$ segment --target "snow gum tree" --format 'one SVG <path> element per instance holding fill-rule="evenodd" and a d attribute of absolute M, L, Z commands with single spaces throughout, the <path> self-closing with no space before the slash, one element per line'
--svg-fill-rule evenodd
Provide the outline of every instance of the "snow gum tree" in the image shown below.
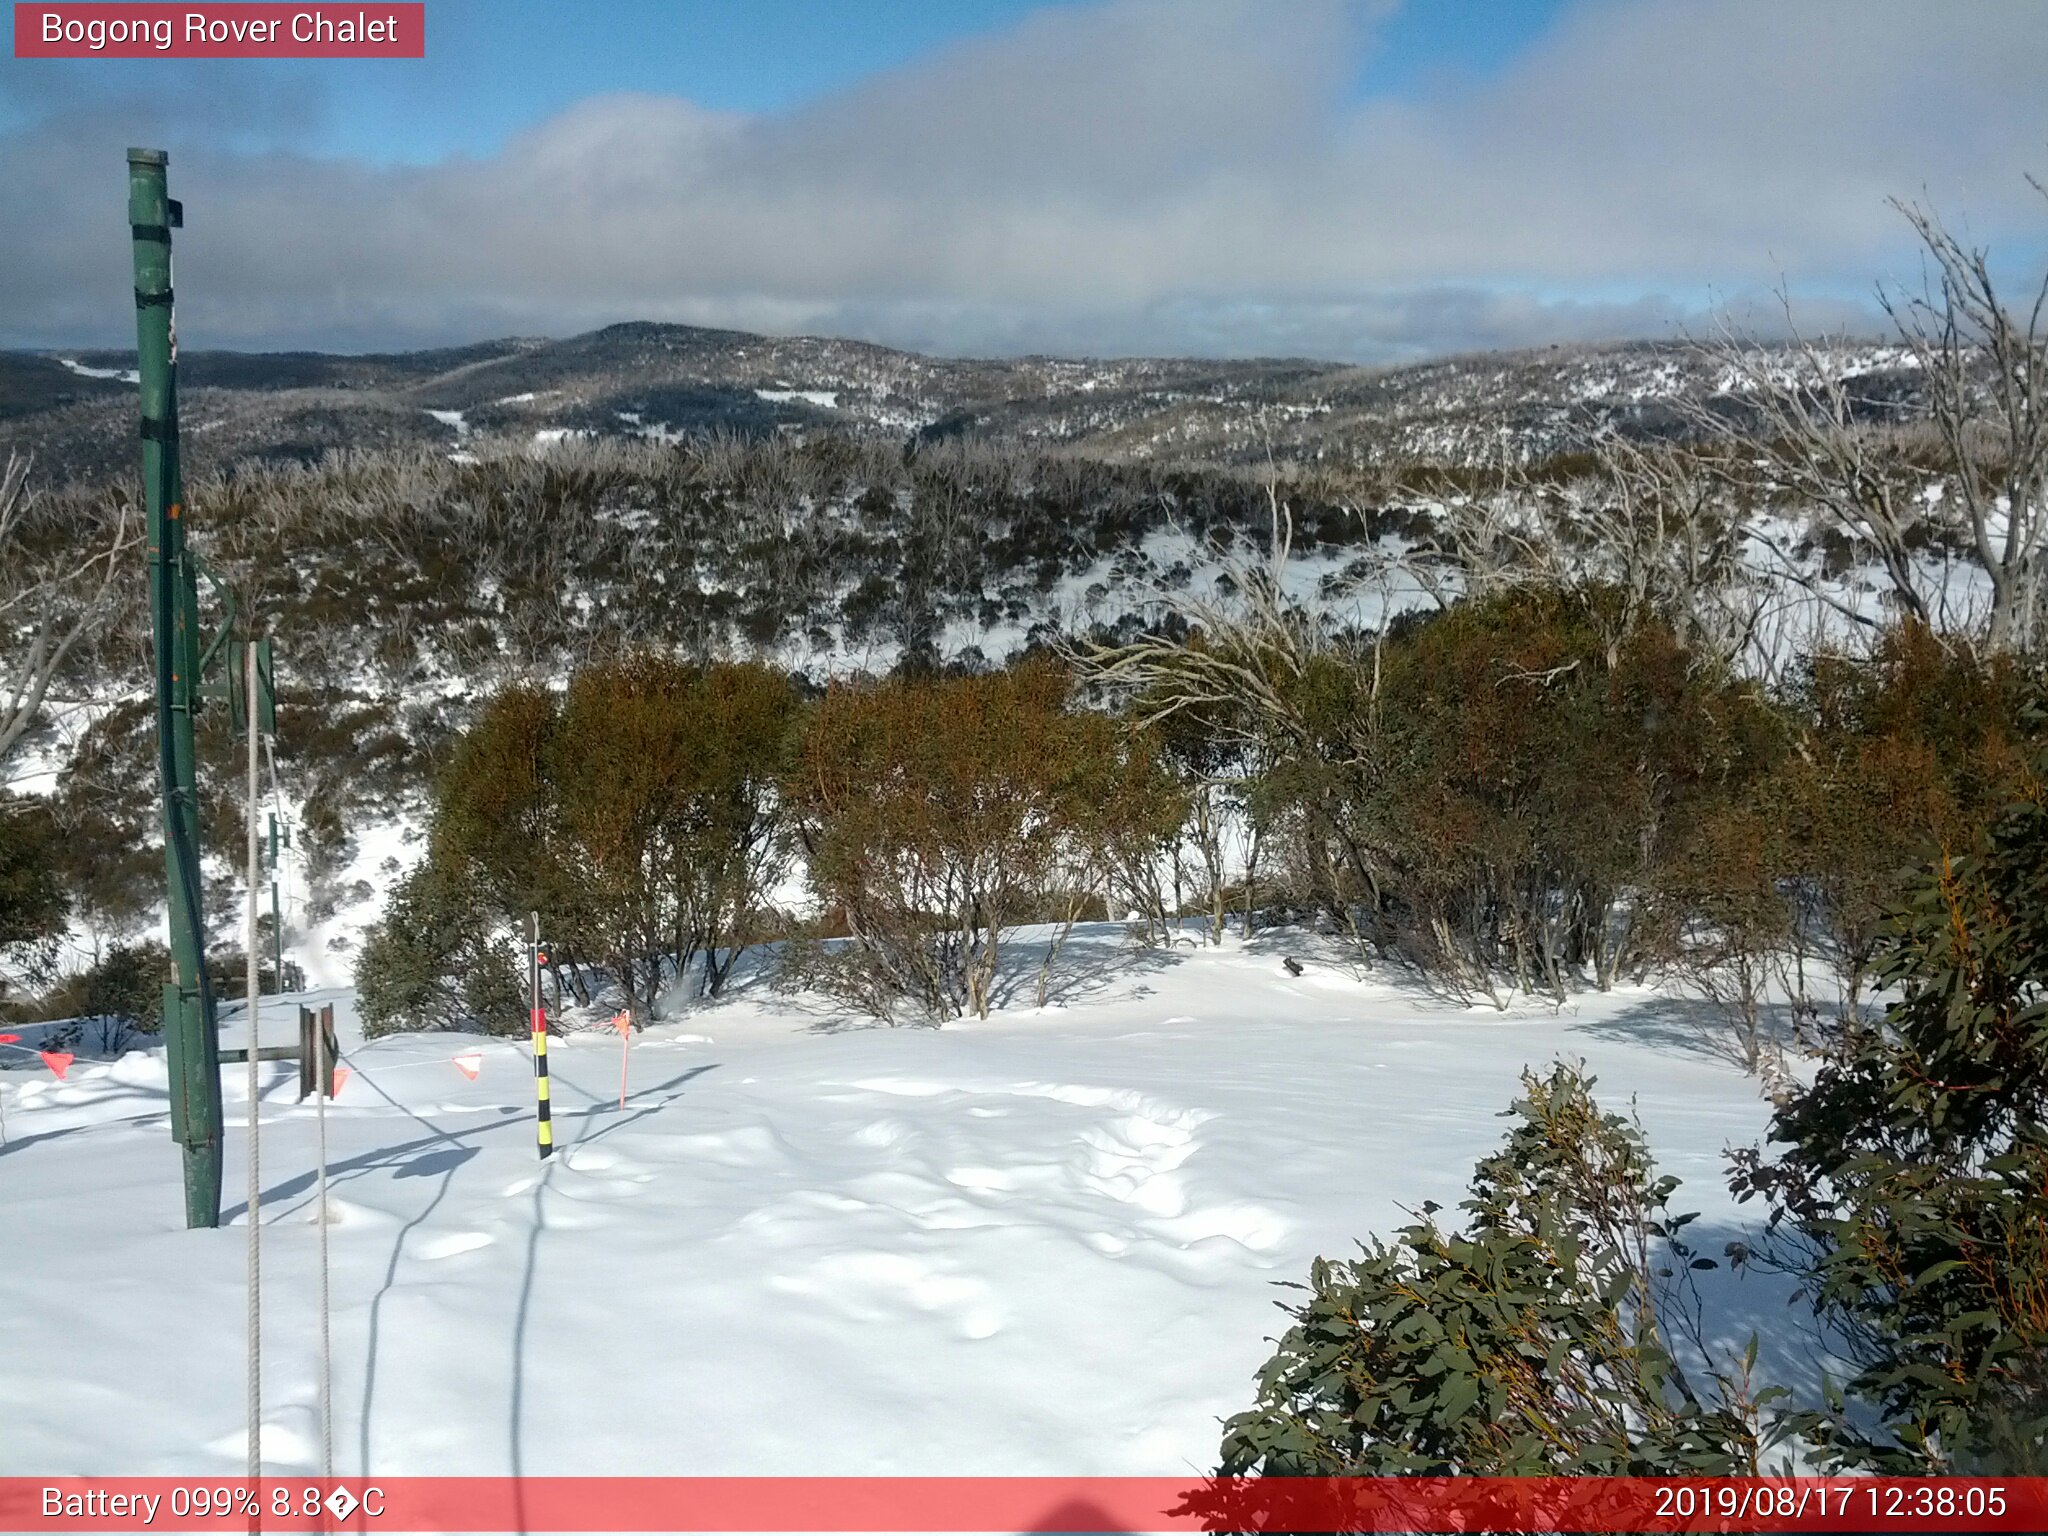
<path fill-rule="evenodd" d="M 505 688 L 486 705 L 454 750 L 438 784 L 430 856 L 440 882 L 418 896 L 466 902 L 507 930 L 540 912 L 550 968 L 578 1001 L 589 1002 L 594 968 L 611 975 L 643 1019 L 651 1016 L 669 978 L 684 976 L 701 956 L 701 989 L 718 992 L 741 950 L 761 929 L 768 890 L 786 864 L 779 786 L 800 719 L 801 704 L 787 678 L 755 663 L 697 665 L 654 652 L 630 652 L 581 668 L 562 695 L 529 684 Z"/>
<path fill-rule="evenodd" d="M 1802 932 L 1822 945 L 1852 1013 L 1886 934 L 1904 871 L 1916 866 L 1931 846 L 1968 847 L 2021 790 L 2028 772 L 2028 727 L 2021 710 L 2030 675 L 2005 654 L 1982 655 L 1949 645 L 1924 626 L 1910 622 L 1887 629 L 1859 653 L 1825 652 L 1808 659 L 1789 689 L 1789 703 L 1800 723 L 1800 750 L 1785 762 L 1764 795 L 1764 808 L 1775 824 L 1776 873 L 1802 901 Z"/>
<path fill-rule="evenodd" d="M 1452 991 L 1504 1001 L 1503 982 L 1559 996 L 1581 975 L 1602 985 L 1657 958 L 1668 931 L 1651 922 L 1656 874 L 1705 804 L 1767 767 L 1779 734 L 1758 691 L 1683 645 L 1653 613 L 1624 622 L 1625 596 L 1599 584 L 1575 587 L 1512 586 L 1363 636 L 1320 631 L 1309 616 L 1265 609 L 1238 626 L 1102 653 L 1097 675 L 1136 684 L 1138 706 L 1150 719 L 1215 722 L 1219 736 L 1259 771 L 1244 799 L 1288 866 L 1296 889 L 1370 953 L 1406 960 Z"/>
<path fill-rule="evenodd" d="M 1829 1040 L 1814 1080 L 1779 1109 L 1766 1147 L 1740 1153 L 1734 1170 L 1738 1192 L 1770 1200 L 1773 1226 L 1797 1239 L 1808 1294 L 1856 1364 L 1850 1381 L 1798 1424 L 1830 1464 L 1896 1475 L 2041 1475 L 2048 1470 L 2048 757 L 2037 756 L 2016 802 L 1986 835 L 1937 856 L 1915 880 L 1887 926 L 1876 973 L 1898 996 L 1880 1020 L 1853 1021 Z M 1850 1412 L 1849 1398 L 1876 1412 Z"/>
<path fill-rule="evenodd" d="M 827 908 L 843 917 L 851 941 L 827 966 L 826 979 L 881 1017 L 906 1003 L 934 1020 L 988 1012 L 994 1001 L 1005 933 L 1047 912 L 1047 896 L 1078 871 L 1100 870 L 1100 843 L 1159 813 L 1152 794 L 1108 794 L 1128 745 L 1118 721 L 1070 709 L 1066 674 L 1048 664 L 1028 663 L 998 674 L 837 686 L 817 705 L 785 790 L 814 890 Z"/>

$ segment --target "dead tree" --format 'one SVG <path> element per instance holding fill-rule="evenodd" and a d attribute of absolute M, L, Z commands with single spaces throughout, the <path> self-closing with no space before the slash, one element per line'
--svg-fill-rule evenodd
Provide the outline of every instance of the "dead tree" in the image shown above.
<path fill-rule="evenodd" d="M 1992 650 L 2031 653 L 2047 639 L 2043 597 L 2048 571 L 2048 374 L 2048 269 L 2022 309 L 2007 305 L 1993 282 L 1985 249 L 1966 247 L 1929 209 L 1894 202 L 1918 235 L 1929 265 L 1918 293 L 1884 293 L 1881 300 L 1902 342 L 1917 363 L 1929 411 L 1973 552 L 1991 587 L 1984 639 Z M 2048 199 L 2048 188 L 2033 180 L 2034 189 Z"/>
<path fill-rule="evenodd" d="M 1916 378 L 1926 425 L 1919 434 L 1905 429 L 1900 408 L 1872 371 L 1853 370 L 1843 342 L 1802 336 L 1781 293 L 1790 341 L 1779 347 L 1727 330 L 1704 347 L 1720 371 L 1719 392 L 1733 402 L 1681 397 L 1676 403 L 1697 431 L 1728 449 L 1727 462 L 1756 469 L 1877 559 L 1899 612 L 1936 628 L 1968 627 L 1990 649 L 2029 652 L 2042 645 L 2044 583 L 2048 577 L 2048 272 L 2020 308 L 2006 303 L 1991 275 L 1986 251 L 1965 246 L 1934 213 L 1915 205 L 1895 203 L 1921 241 L 1927 270 L 1918 292 L 1880 288 L 1879 299 Z M 1982 602 L 1960 605 L 1928 551 L 1958 538 L 1990 588 Z M 1875 618 L 1828 589 L 1758 530 L 1751 530 L 1779 559 L 1779 573 L 1848 618 L 1869 626 Z M 1938 476 L 1940 499 L 1929 495 L 1929 475 Z"/>
<path fill-rule="evenodd" d="M 11 454 L 0 474 L 0 760 L 4 760 L 34 724 L 51 687 L 79 645 L 108 619 L 118 605 L 117 581 L 124 556 L 135 542 L 128 508 L 121 506 L 110 532 L 92 541 L 91 551 L 79 557 L 73 549 L 50 555 L 37 548 L 45 531 L 35 526 L 35 500 L 27 491 L 28 462 Z"/>
<path fill-rule="evenodd" d="M 1621 625 L 1625 632 L 1653 615 L 1668 623 L 1685 649 L 1705 660 L 1731 667 L 1756 647 L 1771 595 L 1742 557 L 1747 526 L 1697 452 L 1636 443 L 1610 430 L 1593 443 L 1594 475 L 1574 490 L 1567 535 L 1580 552 L 1574 563 L 1583 574 L 1602 579 L 1622 595 Z"/>

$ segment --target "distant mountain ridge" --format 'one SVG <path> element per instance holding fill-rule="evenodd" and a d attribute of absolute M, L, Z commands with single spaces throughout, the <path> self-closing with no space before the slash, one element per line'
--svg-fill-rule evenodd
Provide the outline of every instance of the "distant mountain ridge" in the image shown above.
<path fill-rule="evenodd" d="M 670 436 L 711 430 L 829 432 L 904 440 L 980 435 L 1070 445 L 1116 458 L 1233 463 L 1265 457 L 1360 463 L 1468 463 L 1502 454 L 1535 459 L 1578 446 L 1604 428 L 1656 436 L 1676 429 L 1670 400 L 1724 388 L 1706 355 L 1684 344 L 1642 342 L 1465 356 L 1378 369 L 1300 359 L 940 359 L 864 342 L 631 322 L 560 340 L 512 338 L 460 347 L 382 354 L 187 352 L 181 357 L 181 416 L 194 459 L 314 460 L 334 448 L 412 446 L 457 451 L 468 434 Z M 87 350 L 65 354 L 0 352 L 0 450 L 33 453 L 43 481 L 101 478 L 133 470 L 131 353 Z M 1874 343 L 1849 361 L 1860 372 L 1882 371 L 1896 361 Z"/>

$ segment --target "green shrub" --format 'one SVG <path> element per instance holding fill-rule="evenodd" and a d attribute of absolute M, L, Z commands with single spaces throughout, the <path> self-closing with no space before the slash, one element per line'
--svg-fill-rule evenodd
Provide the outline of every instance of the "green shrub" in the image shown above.
<path fill-rule="evenodd" d="M 1330 916 L 1453 990 L 1503 1001 L 1502 982 L 1560 997 L 1582 977 L 1604 986 L 1663 957 L 1671 930 L 1647 896 L 1702 810 L 1760 776 L 1783 750 L 1785 733 L 1759 692 L 1686 650 L 1663 622 L 1644 618 L 1616 639 L 1617 593 L 1594 588 L 1519 588 L 1392 625 L 1380 643 L 1331 642 L 1284 667 L 1253 654 L 1248 664 L 1275 670 L 1262 730 L 1272 769 L 1254 797 L 1262 816 L 1294 842 L 1293 860 Z"/>
<path fill-rule="evenodd" d="M 1772 1157 L 1752 1148 L 1736 1159 L 1737 1190 L 1771 1200 L 1773 1224 L 1803 1239 L 1806 1283 L 1821 1317 L 1841 1333 L 1857 1366 L 1845 1394 L 1876 1412 L 1851 1414 L 1843 1392 L 1799 1423 L 1828 1463 L 1894 1474 L 2048 1474 L 2048 791 L 2038 758 L 2020 800 L 1964 853 L 1943 852 L 1921 875 L 1884 930 L 1875 975 L 1898 995 L 1880 1022 L 1852 1018 L 1826 1041 L 1820 1071 L 1772 1120 Z"/>
<path fill-rule="evenodd" d="M 2021 788 L 2027 769 L 2026 731 L 2021 719 L 2028 674 L 2007 657 L 1984 658 L 1920 625 L 1907 623 L 1885 631 L 1866 655 L 1822 654 L 1810 659 L 1791 695 L 1801 726 L 1800 750 L 1784 762 L 1768 793 L 1769 814 L 1778 825 L 1778 873 L 1811 894 L 1818 919 L 1851 1001 L 1859 994 L 1881 943 L 1905 873 L 1919 864 L 1929 846 L 1969 847 Z"/>
<path fill-rule="evenodd" d="M 147 700 L 127 700 L 113 706 L 84 731 L 51 804 L 63 831 L 55 850 L 59 874 L 83 919 L 118 931 L 147 919 L 163 901 L 165 876 L 154 716 Z"/>
<path fill-rule="evenodd" d="M 934 1021 L 990 1011 L 1006 932 L 1045 912 L 1048 893 L 1075 897 L 1093 889 L 1111 847 L 1142 843 L 1161 802 L 1138 747 L 1116 720 L 1068 707 L 1068 677 L 1050 664 L 1027 663 L 999 673 L 942 678 L 897 678 L 877 685 L 836 687 L 815 707 L 783 794 L 805 854 L 809 881 L 823 906 L 843 916 L 852 941 L 831 956 L 821 978 L 879 1017 L 906 1002 Z"/>
<path fill-rule="evenodd" d="M 555 809 L 550 835 L 566 865 L 566 907 L 549 911 L 550 931 L 588 946 L 622 980 L 630 1000 L 652 1011 L 666 965 L 680 976 L 700 953 L 705 957 L 703 990 L 715 994 L 728 975 L 748 926 L 786 862 L 776 791 L 800 721 L 798 700 L 787 678 L 763 666 L 733 662 L 704 667 L 641 652 L 584 668 L 573 678 L 539 759 Z"/>
<path fill-rule="evenodd" d="M 757 937 L 768 890 L 784 871 L 787 853 L 778 792 L 801 718 L 801 703 L 787 677 L 757 663 L 695 664 L 656 652 L 634 651 L 580 668 L 562 696 L 524 684 L 497 693 L 458 741 L 436 788 L 433 836 L 438 858 L 468 872 L 486 909 L 509 921 L 542 913 L 551 965 L 582 1002 L 590 1001 L 584 967 L 600 966 L 616 978 L 631 1003 L 650 1017 L 666 977 L 685 973 L 701 954 L 703 991 L 716 994 L 744 946 Z"/>
<path fill-rule="evenodd" d="M 472 877 L 445 854 L 431 855 L 395 886 L 379 921 L 367 931 L 354 973 L 365 1038 L 411 1029 L 457 1029 L 516 1035 L 528 1026 L 518 951 L 502 919 L 495 919 Z"/>
<path fill-rule="evenodd" d="M 1390 1244 L 1375 1240 L 1356 1261 L 1315 1261 L 1304 1302 L 1288 1309 L 1295 1321 L 1260 1374 L 1257 1406 L 1227 1421 L 1220 1470 L 1226 1475 L 1754 1475 L 1759 1470 L 1759 1407 L 1775 1393 L 1749 1391 L 1752 1358 L 1721 1364 L 1697 1359 L 1689 1372 L 1673 1354 L 1674 1330 L 1701 1356 L 1687 1297 L 1690 1270 L 1716 1262 L 1694 1256 L 1668 1203 L 1678 1181 L 1654 1176 L 1639 1127 L 1598 1109 L 1580 1072 L 1558 1065 L 1546 1079 L 1525 1073 L 1510 1135 L 1474 1172 L 1465 1231 L 1446 1232 L 1425 1213 Z"/>
<path fill-rule="evenodd" d="M 47 1017 L 100 1017 L 121 1019 L 131 1029 L 154 1035 L 162 1026 L 163 987 L 171 978 L 171 958 L 166 946 L 154 941 L 113 945 L 91 968 L 67 978 L 43 998 L 40 1011 Z"/>
<path fill-rule="evenodd" d="M 39 980 L 47 975 L 54 956 L 54 944 L 70 911 L 70 901 L 58 874 L 61 840 L 58 826 L 46 803 L 0 792 L 0 998 L 21 982 Z"/>

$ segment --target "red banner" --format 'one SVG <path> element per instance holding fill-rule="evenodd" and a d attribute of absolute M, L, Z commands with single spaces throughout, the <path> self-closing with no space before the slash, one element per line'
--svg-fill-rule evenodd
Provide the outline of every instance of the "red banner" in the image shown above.
<path fill-rule="evenodd" d="M 425 48 L 424 3 L 319 3 L 299 5 L 270 3 L 127 4 L 94 0 L 72 3 L 14 4 L 14 55 L 19 58 L 424 58 Z"/>
<path fill-rule="evenodd" d="M 0 1531 L 335 1531 L 362 1532 L 1172 1532 L 1221 1531 L 1600 1532 L 2037 1532 L 2048 1530 L 2048 1478 L 1979 1479 L 1289 1478 L 569 1478 L 232 1479 L 0 1477 Z"/>

